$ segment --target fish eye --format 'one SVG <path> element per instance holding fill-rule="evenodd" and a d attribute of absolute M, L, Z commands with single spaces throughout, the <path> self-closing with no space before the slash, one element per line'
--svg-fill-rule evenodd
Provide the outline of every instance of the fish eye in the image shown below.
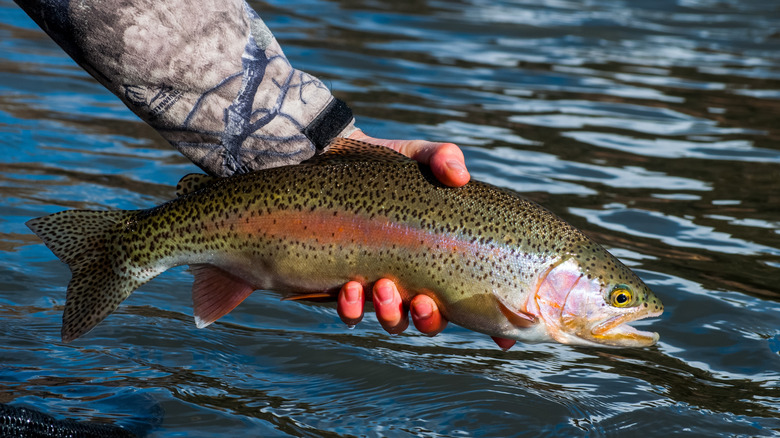
<path fill-rule="evenodd" d="M 629 305 L 632 301 L 633 295 L 630 289 L 626 286 L 621 285 L 616 287 L 610 294 L 610 302 L 612 306 L 617 307 L 625 307 Z"/>

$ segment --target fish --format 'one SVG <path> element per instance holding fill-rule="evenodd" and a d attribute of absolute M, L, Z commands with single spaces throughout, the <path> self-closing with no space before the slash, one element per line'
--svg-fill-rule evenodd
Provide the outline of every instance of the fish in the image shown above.
<path fill-rule="evenodd" d="M 133 291 L 171 267 L 188 265 L 194 277 L 192 295 L 195 323 L 202 329 L 234 309 L 256 289 L 276 291 L 291 299 L 335 298 L 341 285 L 355 280 L 367 287 L 383 277 L 395 282 L 406 304 L 418 293 L 431 297 L 447 320 L 468 329 L 496 337 L 529 342 L 556 342 L 572 345 L 617 347 L 648 347 L 659 341 L 658 333 L 641 331 L 628 323 L 663 314 L 663 304 L 635 273 L 586 235 L 550 211 L 513 191 L 474 180 L 457 189 L 439 184 L 429 168 L 387 148 L 347 139 L 337 139 L 329 145 L 328 151 L 302 163 L 220 178 L 196 174 L 186 175 L 177 186 L 178 197 L 153 208 L 138 210 L 69 210 L 29 220 L 26 224 L 60 260 L 69 266 L 72 276 L 67 288 L 61 335 L 63 342 L 71 342 L 88 332 L 117 308 Z"/>
<path fill-rule="evenodd" d="M 79 421 L 71 419 L 59 419 L 40 411 L 29 408 L 4 403 L 0 403 L 0 436 L 7 437 L 68 437 L 91 438 L 136 438 L 134 433 L 120 426 L 109 423 L 103 423 L 88 421 Z"/>

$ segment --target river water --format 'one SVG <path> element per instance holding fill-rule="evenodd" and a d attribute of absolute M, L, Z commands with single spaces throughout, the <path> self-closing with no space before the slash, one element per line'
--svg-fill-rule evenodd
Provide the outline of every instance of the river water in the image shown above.
<path fill-rule="evenodd" d="M 337 96 L 350 103 L 363 130 L 377 137 L 444 139 L 461 145 L 473 177 L 516 190 L 556 212 L 611 250 L 647 282 L 667 307 L 662 317 L 639 325 L 661 333 L 661 342 L 653 348 L 624 350 L 521 344 L 504 353 L 485 336 L 454 326 L 432 339 L 410 330 L 399 336 L 387 335 L 370 314 L 352 331 L 341 324 L 332 305 L 281 302 L 275 293 L 258 291 L 231 314 L 205 330 L 194 328 L 190 299 L 191 274 L 184 268 L 168 271 L 131 296 L 118 311 L 85 337 L 65 346 L 58 338 L 68 270 L 23 224 L 28 219 L 69 208 L 122 209 L 146 208 L 171 199 L 178 178 L 196 169 L 78 67 L 9 0 L 0 2 L 0 402 L 38 409 L 56 417 L 111 422 L 154 437 L 291 436 L 779 436 L 780 425 L 780 3 L 752 0 L 282 1 L 253 4 L 276 35 L 294 65 L 325 80 Z"/>

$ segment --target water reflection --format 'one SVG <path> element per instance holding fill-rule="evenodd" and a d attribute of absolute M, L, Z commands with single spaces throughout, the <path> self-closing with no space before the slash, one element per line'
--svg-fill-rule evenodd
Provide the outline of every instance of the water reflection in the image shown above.
<path fill-rule="evenodd" d="M 727 233 L 719 232 L 711 227 L 701 226 L 687 219 L 672 216 L 661 213 L 628 208 L 621 204 L 604 205 L 604 210 L 599 211 L 571 208 L 570 212 L 584 217 L 589 221 L 603 228 L 640 237 L 657 239 L 670 246 L 678 248 L 694 248 L 728 254 L 754 255 L 764 253 L 774 255 L 780 255 L 780 249 L 769 247 L 735 238 Z"/>
<path fill-rule="evenodd" d="M 579 141 L 596 146 L 621 150 L 626 152 L 655 157 L 672 158 L 696 158 L 708 160 L 720 160 L 780 163 L 780 151 L 757 148 L 753 147 L 752 143 L 744 140 L 716 141 L 712 138 L 703 138 L 699 141 L 687 141 L 655 138 L 650 140 L 610 133 L 584 132 L 569 132 L 564 135 Z"/>

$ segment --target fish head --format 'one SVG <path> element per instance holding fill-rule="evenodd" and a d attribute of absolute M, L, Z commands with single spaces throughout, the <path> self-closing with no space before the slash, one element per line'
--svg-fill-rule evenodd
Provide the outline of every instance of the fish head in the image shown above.
<path fill-rule="evenodd" d="M 586 257 L 580 254 L 559 260 L 551 265 L 541 277 L 532 302 L 528 306 L 546 327 L 548 335 L 561 343 L 575 345 L 622 347 L 643 347 L 655 344 L 660 336 L 656 333 L 640 331 L 628 324 L 633 321 L 661 315 L 663 307 L 660 301 L 646 285 L 634 273 L 602 248 L 603 254 L 590 254 Z"/>

